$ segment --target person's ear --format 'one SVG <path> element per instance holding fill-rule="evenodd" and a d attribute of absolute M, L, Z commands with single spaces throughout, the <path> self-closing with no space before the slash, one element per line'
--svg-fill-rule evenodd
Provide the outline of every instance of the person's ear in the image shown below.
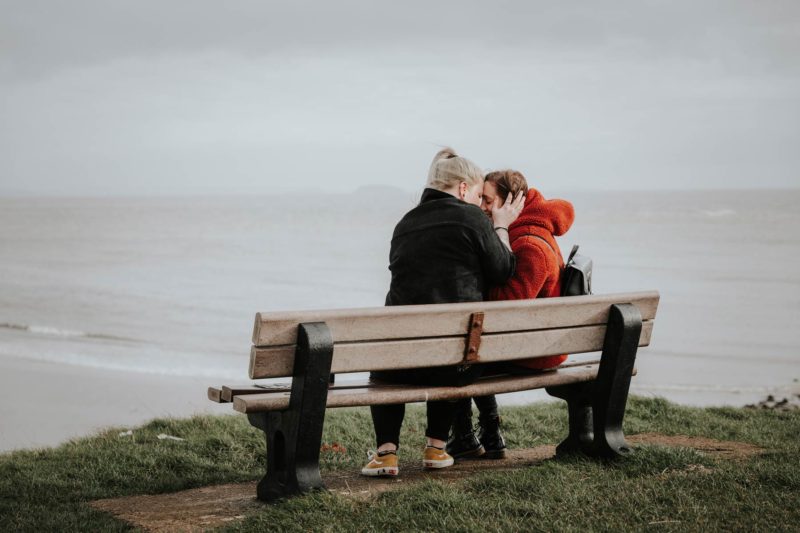
<path fill-rule="evenodd" d="M 460 192 L 460 196 L 461 200 L 465 200 L 466 192 L 468 188 L 466 182 L 460 182 L 459 188 Z"/>

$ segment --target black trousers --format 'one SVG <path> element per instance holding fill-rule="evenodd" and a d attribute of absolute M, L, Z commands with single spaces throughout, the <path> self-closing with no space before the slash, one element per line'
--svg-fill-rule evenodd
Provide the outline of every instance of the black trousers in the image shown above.
<path fill-rule="evenodd" d="M 473 399 L 479 412 L 479 419 L 486 420 L 498 417 L 498 406 L 495 395 L 489 395 L 480 397 L 466 398 L 457 401 L 456 412 L 455 417 L 461 417 L 465 424 L 468 420 L 471 426 L 472 408 L 471 406 Z"/>
<path fill-rule="evenodd" d="M 499 416 L 498 409 L 498 405 L 494 394 L 485 396 L 461 399 L 456 401 L 456 405 L 454 417 L 454 422 L 462 431 L 466 431 L 471 424 L 472 410 L 471 404 L 473 400 L 479 412 L 479 419 L 483 422 L 490 420 Z M 516 365 L 512 362 L 499 362 L 484 365 L 483 376 L 501 375 L 505 374 L 520 375 L 541 374 L 542 370 L 526 368 Z"/>
<path fill-rule="evenodd" d="M 439 386 L 464 386 L 472 383 L 480 377 L 483 371 L 483 365 L 473 365 L 468 367 L 456 366 L 433 367 L 424 369 L 372 372 L 370 377 L 376 380 L 407 384 Z M 405 404 L 371 405 L 371 412 L 376 435 L 377 446 L 388 443 L 400 444 L 400 429 L 405 415 Z M 428 401 L 427 406 L 427 421 L 426 436 L 433 439 L 447 440 L 457 407 L 457 401 Z"/>

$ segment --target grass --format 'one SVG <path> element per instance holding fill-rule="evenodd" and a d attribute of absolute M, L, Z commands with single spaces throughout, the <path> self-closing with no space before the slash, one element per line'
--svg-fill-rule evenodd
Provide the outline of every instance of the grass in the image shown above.
<path fill-rule="evenodd" d="M 687 448 L 643 446 L 623 461 L 606 462 L 575 458 L 545 461 L 541 465 L 509 472 L 488 472 L 451 484 L 429 481 L 363 501 L 319 492 L 265 507 L 242 521 L 228 526 L 229 531 L 386 530 L 495 531 L 508 530 L 561 531 L 584 530 L 755 530 L 800 531 L 800 413 L 726 408 L 701 409 L 681 407 L 659 399 L 630 399 L 625 426 L 627 433 L 655 432 L 742 441 L 766 448 L 764 454 L 740 461 L 714 459 Z M 132 436 L 120 437 L 121 427 L 51 449 L 0 454 L 0 531 L 130 531 L 130 526 L 86 505 L 91 500 L 125 495 L 162 493 L 213 484 L 259 479 L 264 469 L 263 436 L 241 416 L 204 417 L 176 420 L 156 420 L 134 431 Z M 358 469 L 362 464 L 373 433 L 367 408 L 329 410 L 327 416 L 323 442 L 346 447 L 346 453 L 322 452 L 321 470 Z M 556 403 L 504 409 L 504 429 L 510 447 L 528 447 L 557 442 L 566 431 L 565 405 Z M 404 457 L 418 456 L 424 430 L 423 410 L 416 406 L 408 409 L 403 435 Z M 161 433 L 182 437 L 184 441 L 158 440 Z"/>

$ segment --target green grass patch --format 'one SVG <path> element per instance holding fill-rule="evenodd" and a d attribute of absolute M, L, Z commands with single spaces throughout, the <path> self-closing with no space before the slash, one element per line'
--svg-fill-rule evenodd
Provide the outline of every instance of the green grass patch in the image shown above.
<path fill-rule="evenodd" d="M 764 454 L 738 461 L 717 459 L 686 448 L 640 445 L 635 454 L 620 461 L 596 461 L 578 457 L 546 461 L 537 466 L 506 472 L 485 472 L 452 484 L 428 481 L 363 501 L 327 493 L 316 493 L 267 506 L 227 528 L 232 531 L 383 530 L 533 531 L 612 530 L 797 530 L 800 519 L 800 443 L 800 413 L 726 408 L 704 409 L 681 407 L 659 399 L 631 398 L 624 426 L 628 434 L 651 432 L 740 441 L 766 448 Z M 136 494 L 155 494 L 214 484 L 254 480 L 264 475 L 264 437 L 241 416 L 201 417 L 177 420 L 155 420 L 122 438 L 119 433 L 128 428 L 117 428 L 53 448 L 0 455 L 0 531 L 129 531 L 130 526 L 86 505 L 90 500 Z M 374 442 L 368 408 L 328 410 L 323 441 L 338 448 L 321 454 L 322 472 L 360 468 Z M 567 430 L 565 404 L 541 404 L 503 409 L 505 435 L 510 447 L 528 447 L 557 443 Z M 409 406 L 402 436 L 403 460 L 421 457 L 425 421 L 422 407 Z M 162 432 L 185 440 L 158 440 Z"/>

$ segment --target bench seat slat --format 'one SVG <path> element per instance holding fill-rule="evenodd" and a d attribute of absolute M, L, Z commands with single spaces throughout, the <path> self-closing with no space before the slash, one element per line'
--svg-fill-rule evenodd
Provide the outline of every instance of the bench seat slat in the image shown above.
<path fill-rule="evenodd" d="M 520 376 L 503 376 L 484 378 L 473 384 L 462 387 L 434 387 L 407 385 L 398 385 L 390 387 L 374 387 L 368 386 L 351 388 L 333 389 L 328 392 L 327 408 L 385 404 L 421 402 L 431 400 L 443 400 L 506 393 L 594 380 L 597 376 L 599 365 L 590 363 L 561 368 L 539 374 Z M 233 406 L 236 411 L 244 413 L 283 410 L 289 407 L 290 392 L 286 391 L 234 396 Z"/>
<path fill-rule="evenodd" d="M 237 387 L 233 388 L 225 386 L 221 388 L 215 388 L 209 387 L 209 399 L 218 403 L 228 403 L 232 402 L 234 397 L 243 395 L 262 394 L 287 393 L 291 391 L 291 383 L 286 383 L 274 384 L 273 386 L 263 387 L 251 385 L 244 387 Z M 370 381 L 368 378 L 361 380 L 355 380 L 332 386 L 329 390 L 339 390 L 371 387 L 374 389 L 394 388 L 404 386 L 396 384 Z"/>
<path fill-rule="evenodd" d="M 371 308 L 258 313 L 256 317 L 253 336 L 253 345 L 263 347 L 296 344 L 298 323 L 325 322 L 330 329 L 335 342 L 450 336 L 466 333 L 471 312 L 484 312 L 483 332 L 488 333 L 558 328 L 582 325 L 597 325 L 607 323 L 609 306 L 616 303 L 633 303 L 638 307 L 644 320 L 651 320 L 655 318 L 659 295 L 656 291 L 645 292 L 524 300 L 382 307 Z"/>
<path fill-rule="evenodd" d="M 426 367 L 458 364 L 462 362 L 465 345 L 465 335 L 453 337 L 359 343 L 342 343 L 334 345 L 334 354 L 331 372 L 336 373 Z M 575 354 L 602 350 L 606 329 L 605 325 L 590 326 L 497 334 L 483 334 L 480 350 L 481 362 L 489 362 L 555 355 L 566 353 Z M 277 348 L 252 348 L 249 377 L 255 379 L 292 376 L 295 346 L 284 346 Z M 645 346 L 649 344 L 654 322 L 648 320 L 643 323 L 639 346 Z"/>
<path fill-rule="evenodd" d="M 220 389 L 214 389 L 215 393 L 209 392 L 209 397 L 209 398 L 219 403 L 228 403 L 233 401 L 233 397 L 241 395 L 252 394 L 259 394 L 277 392 L 287 392 L 291 391 L 291 382 L 287 383 L 282 383 L 255 385 L 253 384 L 230 386 L 224 386 Z M 362 387 L 367 385 L 367 380 L 362 380 L 358 381 L 333 385 L 330 389 L 341 389 Z M 385 383 L 377 385 L 381 387 L 391 387 L 396 385 Z M 209 388 L 210 392 L 213 389 Z"/>
<path fill-rule="evenodd" d="M 208 387 L 207 394 L 208 399 L 214 402 L 219 403 L 226 403 L 226 401 L 222 399 L 221 394 L 221 389 L 216 387 Z"/>
<path fill-rule="evenodd" d="M 223 386 L 221 390 L 221 400 L 224 402 L 231 402 L 234 396 L 245 393 L 249 390 L 252 390 L 253 386 L 252 384 L 244 384 L 240 385 Z M 263 388 L 260 390 L 265 391 Z"/>

